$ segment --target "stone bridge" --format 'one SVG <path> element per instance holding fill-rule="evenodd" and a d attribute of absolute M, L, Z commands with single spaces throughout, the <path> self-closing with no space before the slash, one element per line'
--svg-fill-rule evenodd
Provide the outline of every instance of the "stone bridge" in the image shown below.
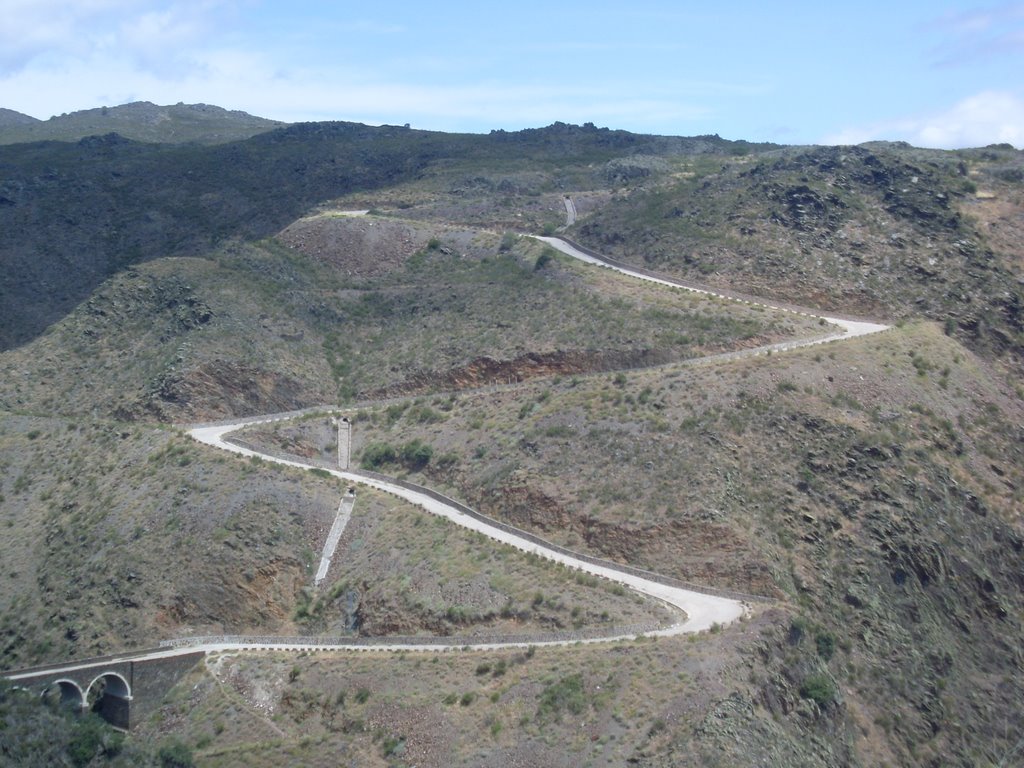
<path fill-rule="evenodd" d="M 205 650 L 168 653 L 166 648 L 141 651 L 10 671 L 1 674 L 15 685 L 55 704 L 77 712 L 94 712 L 115 727 L 128 730 L 154 712 L 172 687 L 205 655 Z"/>

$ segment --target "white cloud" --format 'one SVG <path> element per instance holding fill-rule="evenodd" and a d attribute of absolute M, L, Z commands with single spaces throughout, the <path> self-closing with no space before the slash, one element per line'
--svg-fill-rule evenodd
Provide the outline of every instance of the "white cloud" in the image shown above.
<path fill-rule="evenodd" d="M 1003 91 L 983 91 L 960 101 L 947 110 L 934 114 L 904 118 L 861 127 L 849 128 L 824 138 L 823 144 L 856 144 L 873 140 L 903 140 L 916 146 L 948 149 L 981 146 L 996 143 L 1009 143 L 1017 147 L 1024 147 L 1024 98 L 1017 94 Z"/>
<path fill-rule="evenodd" d="M 60 112 L 144 100 L 160 103 L 204 102 L 286 121 L 349 120 L 371 123 L 411 123 L 417 127 L 444 130 L 478 130 L 544 125 L 555 121 L 584 122 L 641 130 L 676 124 L 684 134 L 687 124 L 710 115 L 700 98 L 650 89 L 647 93 L 633 88 L 629 98 L 614 98 L 620 88 L 551 84 L 522 85 L 495 81 L 465 84 L 411 83 L 380 76 L 362 68 L 347 68 L 337 63 L 331 68 L 311 68 L 292 62 L 282 64 L 273 55 L 226 47 L 213 50 L 190 49 L 180 53 L 181 67 L 139 67 L 132 52 L 106 46 L 84 59 L 47 67 L 33 66 L 3 80 L 4 106 L 42 118 L 50 117 L 55 104 Z"/>
<path fill-rule="evenodd" d="M 214 36 L 221 13 L 235 6 L 239 0 L 72 0 L 0 0 L 0 74 L 10 76 L 30 66 L 54 66 L 71 60 L 83 65 L 93 56 L 108 51 L 131 54 L 141 66 L 155 66 L 167 53 Z"/>
<path fill-rule="evenodd" d="M 944 38 L 932 51 L 938 66 L 949 67 L 960 66 L 999 55 L 1024 53 L 1024 2 L 1010 2 L 999 5 L 978 8 L 956 13 L 949 13 L 934 21 L 929 27 L 938 30 Z"/>
<path fill-rule="evenodd" d="M 727 87 L 723 83 L 693 82 L 664 90 L 654 83 L 646 87 L 630 82 L 582 86 L 576 78 L 556 78 L 534 83 L 464 77 L 474 71 L 468 62 L 429 51 L 430 60 L 421 49 L 397 50 L 416 61 L 413 67 L 389 53 L 367 64 L 356 57 L 323 54 L 311 40 L 306 51 L 303 32 L 263 41 L 249 36 L 250 27 L 225 23 L 232 16 L 245 21 L 244 10 L 258 7 L 249 0 L 0 0 L 0 84 L 4 106 L 44 119 L 52 114 L 140 100 L 159 103 L 206 102 L 286 121 L 343 119 L 374 123 L 406 123 L 443 130 L 509 128 L 546 124 L 554 121 L 587 122 L 636 130 L 658 130 L 669 124 L 686 134 L 688 125 L 711 115 L 705 104 Z M 358 19 L 325 22 L 342 42 L 349 35 L 402 36 L 406 27 Z"/>

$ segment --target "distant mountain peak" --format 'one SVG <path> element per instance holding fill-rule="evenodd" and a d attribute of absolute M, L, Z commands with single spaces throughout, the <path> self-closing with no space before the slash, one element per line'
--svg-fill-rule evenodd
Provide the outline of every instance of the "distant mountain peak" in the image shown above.
<path fill-rule="evenodd" d="M 254 116 L 242 111 L 226 109 L 215 105 L 182 103 L 164 106 L 145 101 L 138 101 L 116 106 L 104 106 L 62 114 L 43 121 L 9 110 L 0 110 L 0 145 L 46 140 L 77 141 L 89 136 L 101 136 L 114 133 L 135 141 L 154 143 L 186 143 L 217 144 L 244 139 L 286 125 L 281 122 Z"/>
<path fill-rule="evenodd" d="M 25 126 L 32 125 L 42 122 L 31 116 L 12 110 L 5 108 L 0 108 L 0 129 L 16 126 Z"/>

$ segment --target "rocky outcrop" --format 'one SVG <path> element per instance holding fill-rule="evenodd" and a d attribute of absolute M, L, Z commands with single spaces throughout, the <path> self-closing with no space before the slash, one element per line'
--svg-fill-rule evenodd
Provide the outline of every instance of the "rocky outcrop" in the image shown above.
<path fill-rule="evenodd" d="M 169 415 L 177 419 L 213 420 L 219 418 L 294 410 L 309 405 L 303 398 L 304 390 L 301 384 L 284 374 L 229 360 L 216 360 L 181 371 L 170 371 L 159 378 L 145 407 L 150 413 L 165 418 Z"/>

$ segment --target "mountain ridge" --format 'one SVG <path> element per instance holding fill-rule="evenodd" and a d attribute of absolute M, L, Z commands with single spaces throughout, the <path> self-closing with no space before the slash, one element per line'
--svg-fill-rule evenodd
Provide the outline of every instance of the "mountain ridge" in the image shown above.
<path fill-rule="evenodd" d="M 155 143 L 190 143 L 218 144 L 242 139 L 283 126 L 283 122 L 255 116 L 239 110 L 228 110 L 214 105 L 181 103 L 163 106 L 144 101 L 139 101 L 112 107 L 99 107 L 81 110 L 41 120 L 9 110 L 0 110 L 0 145 L 48 140 L 77 141 L 88 136 L 117 133 L 133 140 Z"/>

